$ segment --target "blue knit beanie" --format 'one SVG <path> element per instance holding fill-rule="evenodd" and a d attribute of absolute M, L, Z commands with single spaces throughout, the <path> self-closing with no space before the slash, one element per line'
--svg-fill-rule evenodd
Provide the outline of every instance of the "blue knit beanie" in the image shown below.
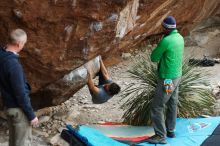
<path fill-rule="evenodd" d="M 171 16 L 168 16 L 163 20 L 162 25 L 163 27 L 167 29 L 175 29 L 176 27 L 176 22 L 175 18 Z"/>

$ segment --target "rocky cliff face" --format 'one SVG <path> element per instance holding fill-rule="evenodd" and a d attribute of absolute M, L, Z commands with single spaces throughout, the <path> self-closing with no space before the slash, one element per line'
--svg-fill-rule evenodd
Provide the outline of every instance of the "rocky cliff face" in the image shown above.
<path fill-rule="evenodd" d="M 24 29 L 28 34 L 28 42 L 25 49 L 21 54 L 21 59 L 24 66 L 27 77 L 33 89 L 33 98 L 35 107 L 42 107 L 59 104 L 67 99 L 79 88 L 66 83 L 64 84 L 62 80 L 64 76 L 90 59 L 100 54 L 106 61 L 111 63 L 122 52 L 135 47 L 148 36 L 159 33 L 161 21 L 168 15 L 173 15 L 176 19 L 178 24 L 178 28 L 183 34 L 187 35 L 192 28 L 201 21 L 207 18 L 215 16 L 219 17 L 220 13 L 220 5 L 218 0 L 137 0 L 30 0 L 0 0 L 0 44 L 5 45 L 8 34 L 11 30 L 18 27 Z"/>

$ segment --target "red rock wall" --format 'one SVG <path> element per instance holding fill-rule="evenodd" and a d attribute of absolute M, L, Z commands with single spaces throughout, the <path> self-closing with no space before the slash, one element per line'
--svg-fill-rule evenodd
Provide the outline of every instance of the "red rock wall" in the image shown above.
<path fill-rule="evenodd" d="M 124 51 L 134 47 L 148 36 L 160 32 L 160 28 L 161 20 L 168 15 L 173 15 L 177 20 L 179 30 L 186 34 L 197 24 L 202 20 L 212 16 L 219 16 L 220 5 L 218 0 L 0 0 L 0 44 L 5 45 L 8 34 L 11 30 L 19 27 L 28 32 L 28 42 L 25 49 L 21 54 L 21 58 L 28 79 L 32 85 L 34 102 L 41 104 L 38 100 L 48 98 L 43 106 L 57 104 L 68 99 L 70 95 L 77 91 L 67 86 L 60 87 L 66 95 L 47 94 L 52 91 L 43 92 L 49 86 L 51 86 L 59 80 L 66 74 L 83 64 L 88 60 L 100 54 L 106 59 L 111 60 L 116 56 L 120 55 Z M 55 98 L 60 98 L 59 102 L 51 102 Z"/>

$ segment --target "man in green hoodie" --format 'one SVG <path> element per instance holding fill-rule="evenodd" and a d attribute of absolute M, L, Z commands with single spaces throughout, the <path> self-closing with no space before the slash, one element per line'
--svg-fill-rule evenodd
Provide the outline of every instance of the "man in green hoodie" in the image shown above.
<path fill-rule="evenodd" d="M 184 40 L 182 36 L 178 32 L 176 28 L 176 22 L 173 16 L 168 16 L 163 20 L 162 24 L 165 34 L 163 38 L 152 52 L 151 57 L 151 62 L 158 62 L 158 74 L 159 78 L 155 94 L 152 101 L 151 108 L 151 116 L 155 133 L 155 135 L 151 137 L 148 141 L 149 143 L 158 144 L 166 144 L 166 136 L 172 138 L 176 137 L 174 132 L 176 123 L 177 112 L 178 94 L 178 87 L 181 79 L 182 73 L 182 64 L 184 48 Z M 164 115 L 165 105 L 167 108 L 166 115 Z"/>

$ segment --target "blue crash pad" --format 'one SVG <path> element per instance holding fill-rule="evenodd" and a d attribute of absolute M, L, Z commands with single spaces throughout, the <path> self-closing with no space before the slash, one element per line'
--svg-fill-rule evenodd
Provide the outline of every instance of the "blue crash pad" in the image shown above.
<path fill-rule="evenodd" d="M 175 134 L 176 132 L 176 138 L 167 138 L 167 142 L 169 142 L 165 145 L 163 145 L 157 144 L 156 146 L 200 146 L 207 137 L 212 134 L 215 129 L 220 123 L 220 117 L 211 117 L 209 118 L 193 118 L 189 119 L 179 118 L 177 120 Z M 86 137 L 88 141 L 90 146 L 129 146 L 126 144 L 124 144 L 114 140 L 108 137 L 101 132 L 96 129 L 89 127 L 91 126 L 81 125 L 78 130 L 78 134 L 85 138 Z M 154 146 L 156 145 L 154 144 L 150 144 L 146 142 L 144 142 L 137 145 L 138 146 Z"/>

